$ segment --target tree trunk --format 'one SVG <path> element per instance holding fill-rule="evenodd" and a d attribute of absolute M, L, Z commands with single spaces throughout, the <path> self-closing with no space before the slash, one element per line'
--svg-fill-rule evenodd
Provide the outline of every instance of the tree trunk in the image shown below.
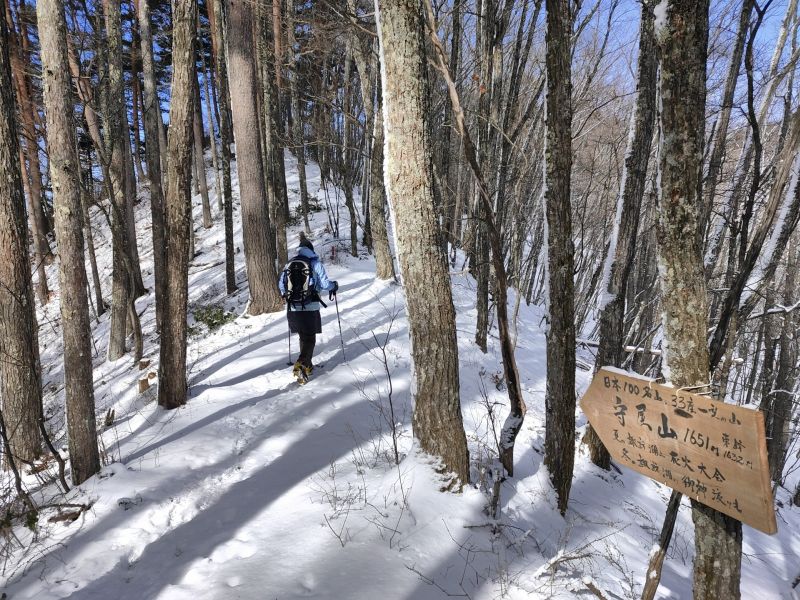
<path fill-rule="evenodd" d="M 492 173 L 491 161 L 493 152 L 491 147 L 492 129 L 490 118 L 493 70 L 494 65 L 492 60 L 494 35 L 498 15 L 496 2 L 488 0 L 480 3 L 481 9 L 477 16 L 476 51 L 476 71 L 473 76 L 477 89 L 478 100 L 477 105 L 478 132 L 477 137 L 477 157 L 482 173 Z M 489 216 L 480 198 L 478 186 L 475 186 L 473 201 L 475 221 L 472 227 L 474 237 L 471 249 L 473 253 L 470 262 L 470 269 L 476 280 L 476 320 L 475 343 L 486 354 L 489 323 L 489 248 L 486 221 Z"/>
<path fill-rule="evenodd" d="M 252 59 L 254 54 L 252 5 L 246 0 L 229 0 L 228 10 L 229 26 L 226 31 L 228 52 L 228 66 L 234 135 L 236 143 L 237 165 L 239 176 L 245 258 L 250 288 L 249 314 L 255 315 L 280 310 L 283 304 L 279 294 L 275 258 L 269 242 L 270 227 L 265 188 L 261 146 L 258 132 L 255 96 L 255 76 Z"/>
<path fill-rule="evenodd" d="M 44 201 L 41 166 L 39 157 L 38 134 L 35 125 L 36 106 L 31 97 L 30 77 L 26 67 L 32 59 L 28 54 L 18 38 L 28 34 L 23 24 L 23 32 L 18 34 L 14 29 L 10 1 L 6 6 L 5 16 L 8 27 L 9 55 L 20 120 L 21 129 L 19 132 L 25 143 L 20 145 L 21 155 L 28 158 L 28 169 L 22 157 L 21 168 L 22 176 L 28 185 L 29 218 L 37 263 L 51 264 L 53 257 L 46 235 L 48 231 L 48 223 L 43 208 Z M 41 282 L 39 292 L 40 300 L 43 305 L 47 303 L 48 288 L 44 276 L 44 269 L 41 267 L 39 274 Z"/>
<path fill-rule="evenodd" d="M 87 153 L 88 174 L 89 180 L 81 191 L 81 207 L 84 236 L 92 277 L 92 283 L 95 297 L 96 311 L 97 318 L 106 312 L 106 307 L 102 295 L 102 288 L 96 256 L 91 219 L 89 210 L 90 204 L 90 200 L 89 196 L 94 185 L 94 181 L 91 175 L 92 162 L 91 155 L 90 149 Z"/>
<path fill-rule="evenodd" d="M 606 305 L 601 309 L 599 344 L 595 366 L 596 370 L 604 366 L 621 367 L 624 356 L 623 346 L 625 303 L 627 284 L 635 255 L 641 204 L 645 189 L 647 169 L 655 121 L 656 103 L 656 84 L 658 62 L 654 32 L 654 19 L 651 6 L 646 2 L 642 8 L 641 16 L 637 94 L 624 168 L 618 199 L 618 214 L 615 223 L 616 235 L 612 234 L 603 281 L 608 283 L 601 291 L 601 303 Z M 587 425 L 586 438 L 592 462 L 605 470 L 610 469 L 610 456 L 592 427 Z"/>
<path fill-rule="evenodd" d="M 708 0 L 670 0 L 666 8 L 666 22 L 656 33 L 661 50 L 660 95 L 662 103 L 660 116 L 661 144 L 659 163 L 660 194 L 657 232 L 664 314 L 664 336 L 663 359 L 669 383 L 677 387 L 703 386 L 709 384 L 709 355 L 707 341 L 707 295 L 699 236 L 698 208 L 700 204 L 706 92 L 706 64 L 708 33 Z M 740 522 L 694 501 L 692 513 L 695 526 L 694 592 L 695 599 L 739 598 L 742 531 Z"/>
<path fill-rule="evenodd" d="M 456 245 L 454 221 L 456 214 L 457 197 L 453 183 L 453 176 L 459 166 L 456 161 L 454 169 L 450 154 L 451 150 L 450 135 L 453 124 L 452 106 L 445 102 L 442 138 L 442 147 L 444 152 L 442 167 L 442 175 L 447 193 L 445 205 L 443 209 L 444 219 L 443 227 L 447 233 L 447 240 L 452 246 Z M 456 82 L 460 81 L 459 74 L 461 50 L 462 24 L 462 0 L 454 0 L 452 10 L 452 32 L 448 70 Z"/>
<path fill-rule="evenodd" d="M 136 47 L 138 35 L 134 35 L 134 42 L 131 46 L 131 66 L 132 88 L 132 109 L 134 142 L 133 159 L 136 175 L 138 181 L 145 181 L 145 176 L 141 156 L 141 133 L 139 111 L 141 92 L 138 73 L 136 69 L 138 62 Z"/>
<path fill-rule="evenodd" d="M 11 455 L 26 461 L 32 461 L 40 455 L 41 444 L 39 421 L 42 417 L 42 402 L 37 330 L 30 266 L 28 258 L 28 241 L 22 180 L 19 165 L 18 137 L 9 58 L 9 41 L 5 21 L 0 17 L 0 279 L 3 283 L 0 287 L 0 355 L 4 357 L 0 362 L 0 395 Z"/>
<path fill-rule="evenodd" d="M 42 245 L 36 242 L 37 239 L 43 238 L 37 219 L 33 216 L 36 210 L 35 204 L 35 195 L 31 190 L 31 181 L 30 172 L 34 169 L 26 169 L 25 154 L 20 144 L 18 151 L 24 194 L 28 201 L 28 216 L 33 244 L 33 259 L 38 278 L 38 284 L 36 290 L 40 305 L 45 306 L 49 301 L 49 288 L 46 277 L 45 266 L 48 261 L 42 253 Z M 47 245 L 47 253 L 50 253 L 49 245 Z"/>
<path fill-rule="evenodd" d="M 374 132 L 372 138 L 372 148 L 370 164 L 370 225 L 373 247 L 376 263 L 376 278 L 386 280 L 395 278 L 394 265 L 388 235 L 386 220 L 386 194 L 384 184 L 384 139 L 383 108 L 379 100 L 374 115 Z"/>
<path fill-rule="evenodd" d="M 286 228 L 287 223 L 285 178 L 283 162 L 283 148 L 278 139 L 280 121 L 278 117 L 279 111 L 279 96 L 274 77 L 276 58 L 273 49 L 274 28 L 272 21 L 273 12 L 266 3 L 258 5 L 258 36 L 257 43 L 261 80 L 261 92 L 259 96 L 263 126 L 262 145 L 266 193 L 269 202 L 271 224 L 274 228 L 274 243 L 278 264 L 285 264 L 288 259 Z"/>
<path fill-rule="evenodd" d="M 215 68 L 219 92 L 220 104 L 219 116 L 221 149 L 222 188 L 223 192 L 226 266 L 226 291 L 230 294 L 234 293 L 237 288 L 236 284 L 233 237 L 232 194 L 231 173 L 231 156 L 230 147 L 233 140 L 230 103 L 226 58 L 226 50 L 227 44 L 224 40 L 225 32 L 222 0 L 211 0 L 213 7 L 211 14 L 215 15 L 213 22 L 212 35 L 216 39 Z"/>
<path fill-rule="evenodd" d="M 303 216 L 305 232 L 310 233 L 310 227 L 308 218 L 309 208 L 309 200 L 306 173 L 306 156 L 303 129 L 303 116 L 300 102 L 299 83 L 299 72 L 297 54 L 294 48 L 295 44 L 294 19 L 294 0 L 289 0 L 291 7 L 287 12 L 287 28 L 288 46 L 287 50 L 289 54 L 291 70 L 290 87 L 292 126 L 292 141 L 296 158 L 297 156 L 300 189 L 301 209 Z"/>
<path fill-rule="evenodd" d="M 733 105 L 734 97 L 744 50 L 745 41 L 750 23 L 750 17 L 754 4 L 754 0 L 743 0 L 736 39 L 735 39 L 722 99 L 721 109 L 715 133 L 715 138 L 709 161 L 707 174 L 704 183 L 705 187 L 704 200 L 700 217 L 700 232 L 705 232 L 713 210 L 715 192 L 721 173 L 728 142 L 727 135 Z"/>
<path fill-rule="evenodd" d="M 770 391 L 772 412 L 767 420 L 769 425 L 767 432 L 769 463 L 772 479 L 777 482 L 783 482 L 783 471 L 788 447 L 791 440 L 790 431 L 797 378 L 798 337 L 800 329 L 800 323 L 795 312 L 782 315 L 783 322 L 780 338 L 778 367 L 774 385 Z M 790 250 L 784 277 L 783 306 L 793 306 L 797 301 L 797 269 L 800 262 L 799 244 Z"/>
<path fill-rule="evenodd" d="M 194 77 L 194 87 L 193 96 L 194 100 L 193 111 L 193 129 L 195 166 L 201 199 L 202 205 L 203 225 L 205 229 L 211 228 L 213 223 L 211 215 L 211 211 L 209 198 L 204 156 L 204 135 L 201 112 L 201 98 L 197 72 L 195 70 Z"/>
<path fill-rule="evenodd" d="M 431 146 L 427 121 L 429 114 L 426 109 L 427 85 L 423 23 L 419 3 L 413 0 L 375 1 L 384 77 L 382 81 L 386 140 L 385 183 L 389 200 L 393 206 L 400 266 L 406 293 L 406 299 L 416 383 L 413 420 L 414 434 L 424 452 L 441 458 L 444 470 L 452 473 L 451 488 L 457 488 L 469 481 L 469 457 L 460 409 L 458 359 L 454 309 L 445 254 L 440 243 L 440 232 L 433 203 Z M 439 281 L 442 285 L 431 286 L 430 281 Z"/>
<path fill-rule="evenodd" d="M 124 172 L 125 177 L 126 213 L 126 219 L 128 246 L 128 261 L 129 277 L 132 281 L 133 298 L 138 298 L 146 294 L 147 290 L 144 286 L 141 271 L 136 230 L 135 204 L 138 196 L 137 187 L 137 181 L 135 173 L 134 164 L 129 135 L 130 127 L 128 120 L 126 102 L 123 94 L 122 115 L 122 130 L 125 134 L 123 147 L 125 167 Z"/>
<path fill-rule="evenodd" d="M 211 153 L 212 164 L 215 180 L 215 192 L 217 203 L 217 207 L 219 211 L 223 211 L 223 205 L 220 173 L 216 138 L 214 125 L 211 96 L 210 90 L 213 85 L 210 80 L 209 70 L 207 67 L 204 53 L 200 51 L 204 86 L 203 85 L 206 110 L 208 115 L 209 129 L 209 141 Z"/>
<path fill-rule="evenodd" d="M 90 319 L 87 294 L 88 285 L 85 268 L 81 222 L 81 204 L 80 167 L 77 159 L 71 95 L 71 86 L 66 49 L 66 24 L 62 0 L 37 0 L 37 9 L 43 84 L 43 97 L 47 120 L 48 159 L 52 184 L 56 235 L 59 255 L 60 305 L 63 346 L 67 424 L 72 481 L 74 485 L 79 485 L 100 470 L 100 465 L 95 420 Z"/>
<path fill-rule="evenodd" d="M 162 182 L 160 131 L 163 125 L 157 91 L 157 86 L 153 56 L 153 43 L 150 18 L 150 9 L 146 1 L 137 0 L 134 4 L 139 10 L 138 16 L 142 59 L 142 68 L 144 81 L 142 98 L 143 116 L 146 143 L 145 154 L 150 191 L 152 229 L 156 316 L 156 328 L 160 333 L 163 317 L 163 305 L 166 292 L 165 277 L 164 200 Z"/>
<path fill-rule="evenodd" d="M 376 70 L 371 59 L 373 52 L 365 50 L 357 33 L 351 33 L 351 40 L 356 67 L 361 88 L 361 100 L 364 106 L 364 127 L 372 127 L 372 132 L 365 137 L 370 148 L 368 166 L 369 201 L 367 217 L 369 222 L 369 227 L 365 226 L 365 237 L 368 231 L 371 243 L 371 249 L 375 256 L 375 276 L 379 279 L 394 279 L 394 265 L 386 227 L 386 191 L 383 186 L 383 111 L 380 87 L 376 93 L 369 72 Z M 356 8 L 355 0 L 350 0 L 350 10 L 355 16 Z"/>
<path fill-rule="evenodd" d="M 133 292 L 126 266 L 126 257 L 129 247 L 127 219 L 128 201 L 126 187 L 126 166 L 124 149 L 129 139 L 123 125 L 125 104 L 122 64 L 122 47 L 119 4 L 113 0 L 104 0 L 105 23 L 107 38 L 107 91 L 105 95 L 105 158 L 110 178 L 106 183 L 111 197 L 111 212 L 113 256 L 111 314 L 108 350 L 108 359 L 113 361 L 122 357 L 126 351 L 128 299 Z"/>
<path fill-rule="evenodd" d="M 567 507 L 573 474 L 575 427 L 575 332 L 573 278 L 574 251 L 572 237 L 570 191 L 570 176 L 572 164 L 571 40 L 572 24 L 568 0 L 546 0 L 547 29 L 546 40 L 547 96 L 546 101 L 546 176 L 545 209 L 547 222 L 549 326 L 547 332 L 547 361 L 545 462 L 557 493 L 559 509 L 563 516 Z"/>
<path fill-rule="evenodd" d="M 343 107 L 342 144 L 340 168 L 345 197 L 345 204 L 349 212 L 350 246 L 350 252 L 353 257 L 358 257 L 357 236 L 358 216 L 356 210 L 353 194 L 354 180 L 354 175 L 351 161 L 352 149 L 350 149 L 352 100 L 351 96 L 352 62 L 352 36 L 349 36 L 346 43 L 343 73 Z"/>
<path fill-rule="evenodd" d="M 197 14 L 197 0 L 172 0 L 173 35 L 172 54 L 173 66 L 168 143 L 167 185 L 165 199 L 165 237 L 169 242 L 166 248 L 166 293 L 164 307 L 160 352 L 158 404 L 168 410 L 185 404 L 187 397 L 186 362 L 188 281 L 190 218 L 190 181 L 192 132 L 196 103 L 195 38 Z"/>

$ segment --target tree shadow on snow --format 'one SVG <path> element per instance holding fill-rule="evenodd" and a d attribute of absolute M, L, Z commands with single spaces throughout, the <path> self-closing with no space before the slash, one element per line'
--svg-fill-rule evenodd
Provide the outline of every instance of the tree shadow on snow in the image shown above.
<path fill-rule="evenodd" d="M 223 494 L 190 520 L 165 533 L 146 547 L 137 561 L 131 564 L 123 557 L 111 570 L 68 597 L 78 599 L 107 599 L 112 589 L 114 597 L 124 600 L 138 600 L 155 597 L 163 590 L 181 581 L 195 560 L 209 557 L 218 546 L 235 537 L 237 532 L 259 513 L 268 507 L 290 489 L 354 448 L 356 443 L 351 436 L 346 435 L 351 424 L 357 421 L 359 411 L 364 410 L 363 402 L 357 402 L 338 411 L 317 429 L 310 430 L 277 458 L 245 479 L 230 486 Z M 330 403 L 330 393 L 316 398 L 316 404 Z M 299 452 L 307 459 L 301 463 L 295 458 Z M 277 422 L 266 429 L 263 435 L 278 426 Z"/>

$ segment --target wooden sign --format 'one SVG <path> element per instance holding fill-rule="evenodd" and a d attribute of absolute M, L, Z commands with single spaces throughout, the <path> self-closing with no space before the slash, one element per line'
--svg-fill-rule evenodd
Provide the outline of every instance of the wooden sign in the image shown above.
<path fill-rule="evenodd" d="M 716 401 L 619 370 L 606 367 L 598 371 L 580 403 L 591 424 L 610 453 L 618 462 L 769 535 L 777 531 L 766 448 L 764 414 L 758 411 Z"/>

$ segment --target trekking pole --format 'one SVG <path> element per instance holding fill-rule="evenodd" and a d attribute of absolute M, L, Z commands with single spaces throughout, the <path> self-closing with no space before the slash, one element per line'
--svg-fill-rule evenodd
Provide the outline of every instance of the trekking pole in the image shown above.
<path fill-rule="evenodd" d="M 342 333 L 340 317 L 338 305 L 338 296 L 334 294 L 334 300 L 336 308 L 337 315 L 337 319 L 340 333 L 340 340 L 342 351 L 343 356 L 343 360 L 346 361 L 345 352 Z"/>
<path fill-rule="evenodd" d="M 291 358 L 292 360 L 291 345 L 291 329 L 289 325 L 287 320 L 288 339 L 289 359 L 288 363 L 286 363 L 290 365 L 293 364 Z"/>

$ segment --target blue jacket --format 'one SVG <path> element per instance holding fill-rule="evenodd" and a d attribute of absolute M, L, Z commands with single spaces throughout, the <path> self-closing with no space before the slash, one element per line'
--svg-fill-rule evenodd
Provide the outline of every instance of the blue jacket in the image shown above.
<path fill-rule="evenodd" d="M 326 291 L 334 290 L 335 282 L 329 279 L 324 267 L 320 260 L 318 255 L 308 248 L 300 246 L 295 258 L 300 257 L 309 260 L 313 273 L 312 277 L 315 290 L 319 293 Z M 321 306 L 319 302 L 318 301 L 308 302 L 303 306 L 290 305 L 290 310 L 295 311 L 319 311 Z M 279 279 L 279 289 L 282 296 L 286 293 L 284 277 L 282 273 Z"/>

